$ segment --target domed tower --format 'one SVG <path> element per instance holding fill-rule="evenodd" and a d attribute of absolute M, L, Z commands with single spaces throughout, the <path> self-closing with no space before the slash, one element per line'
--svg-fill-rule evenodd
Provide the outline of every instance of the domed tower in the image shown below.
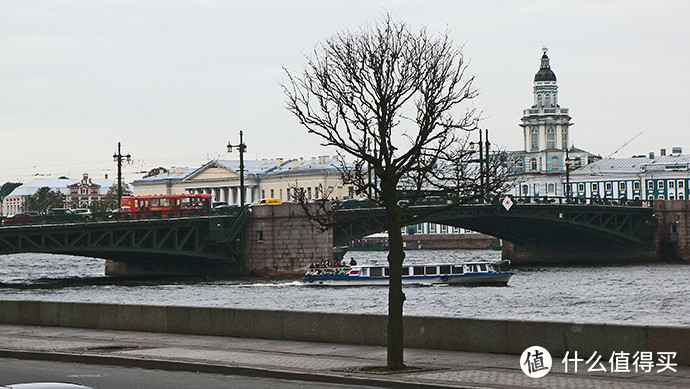
<path fill-rule="evenodd" d="M 558 91 L 556 75 L 551 69 L 550 60 L 547 54 L 548 49 L 543 47 L 540 67 L 534 78 L 533 91 L 533 107 L 524 110 L 520 125 L 523 129 L 524 145 L 523 173 L 563 173 L 565 169 L 566 150 L 568 146 L 568 129 L 571 124 L 568 108 L 561 108 L 558 102 Z"/>

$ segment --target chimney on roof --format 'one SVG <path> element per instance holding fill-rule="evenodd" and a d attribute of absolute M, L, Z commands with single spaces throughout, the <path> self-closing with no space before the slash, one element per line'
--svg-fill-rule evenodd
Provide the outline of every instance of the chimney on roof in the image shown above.
<path fill-rule="evenodd" d="M 678 156 L 682 154 L 682 147 L 673 147 L 672 150 L 672 155 L 677 156 Z"/>
<path fill-rule="evenodd" d="M 302 164 L 304 163 L 304 158 L 302 157 L 299 158 L 299 163 Z"/>
<path fill-rule="evenodd" d="M 298 168 L 299 162 L 297 159 L 293 159 L 295 160 L 292 160 L 292 169 L 294 169 Z"/>
<path fill-rule="evenodd" d="M 105 173 L 105 179 L 108 179 L 108 175 L 109 174 Z"/>
<path fill-rule="evenodd" d="M 266 165 L 268 162 L 269 161 L 265 158 L 263 158 L 261 162 L 262 165 Z"/>
<path fill-rule="evenodd" d="M 667 149 L 664 148 L 660 149 L 660 156 L 666 156 L 666 150 Z"/>
<path fill-rule="evenodd" d="M 317 160 L 317 159 L 316 157 L 312 157 L 312 161 L 311 162 L 312 164 L 316 164 Z"/>
<path fill-rule="evenodd" d="M 649 159 L 653 160 L 655 159 L 655 155 L 654 152 L 649 152 Z"/>
<path fill-rule="evenodd" d="M 279 168 L 282 164 L 284 160 L 283 158 L 276 158 L 275 163 L 276 163 L 276 167 L 278 167 Z"/>

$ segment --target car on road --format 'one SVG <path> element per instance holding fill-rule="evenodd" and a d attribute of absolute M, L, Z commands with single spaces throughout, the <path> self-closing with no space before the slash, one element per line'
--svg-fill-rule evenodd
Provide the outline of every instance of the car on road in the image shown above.
<path fill-rule="evenodd" d="M 54 208 L 48 210 L 46 214 L 48 222 L 70 222 L 81 221 L 87 218 L 83 216 L 75 213 L 70 209 L 66 208 Z"/>
<path fill-rule="evenodd" d="M 80 215 L 87 220 L 93 220 L 94 218 L 93 214 L 91 210 L 87 208 L 76 208 L 71 211 L 75 214 Z"/>
<path fill-rule="evenodd" d="M 36 223 L 40 221 L 40 215 L 38 212 L 28 211 L 26 212 L 21 212 L 8 216 L 6 219 L 2 220 L 2 225 L 19 225 Z"/>

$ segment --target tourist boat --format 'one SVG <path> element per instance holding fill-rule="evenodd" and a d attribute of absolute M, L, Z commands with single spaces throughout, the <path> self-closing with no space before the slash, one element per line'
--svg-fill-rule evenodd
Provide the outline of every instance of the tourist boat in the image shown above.
<path fill-rule="evenodd" d="M 444 263 L 432 264 L 404 265 L 402 269 L 402 284 L 442 284 L 472 286 L 505 286 L 514 273 L 500 270 L 500 265 L 509 265 L 509 261 L 494 262 L 486 261 L 472 261 L 456 264 Z M 306 285 L 353 286 L 388 285 L 389 269 L 388 265 L 363 265 L 361 266 L 324 267 L 309 268 L 301 281 Z"/>

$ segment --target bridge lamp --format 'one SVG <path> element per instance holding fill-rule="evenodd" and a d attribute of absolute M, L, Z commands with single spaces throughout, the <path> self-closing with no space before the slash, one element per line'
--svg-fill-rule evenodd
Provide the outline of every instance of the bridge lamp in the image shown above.
<path fill-rule="evenodd" d="M 123 159 L 126 163 L 130 164 L 132 160 L 130 154 L 122 155 L 121 150 L 121 144 L 122 143 L 118 142 L 118 146 L 117 153 L 113 155 L 113 159 L 117 164 L 117 181 L 118 185 L 117 196 L 117 207 L 119 208 L 121 203 L 122 191 L 122 174 L 121 170 L 123 162 Z"/>
<path fill-rule="evenodd" d="M 245 202 L 245 197 L 244 174 L 244 167 L 243 156 L 246 151 L 246 145 L 243 141 L 243 133 L 240 129 L 240 143 L 237 145 L 233 145 L 228 141 L 227 148 L 227 152 L 230 153 L 232 152 L 233 148 L 237 148 L 239 152 L 240 162 L 239 168 L 240 178 L 240 198 L 241 206 L 244 206 Z"/>

